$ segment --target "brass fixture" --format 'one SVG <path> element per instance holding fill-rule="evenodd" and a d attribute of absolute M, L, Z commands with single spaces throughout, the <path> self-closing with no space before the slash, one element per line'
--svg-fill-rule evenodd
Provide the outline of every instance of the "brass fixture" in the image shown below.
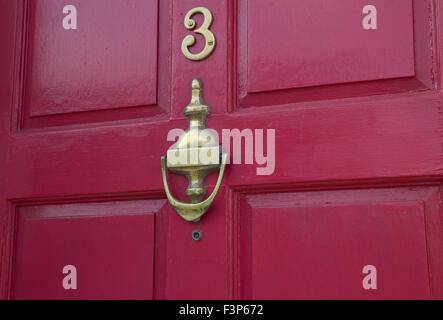
<path fill-rule="evenodd" d="M 214 35 L 210 30 L 210 28 L 213 22 L 213 16 L 210 10 L 204 7 L 198 7 L 191 10 L 186 14 L 184 22 L 184 26 L 189 30 L 194 30 L 196 27 L 196 21 L 192 19 L 193 14 L 202 13 L 204 17 L 204 21 L 201 27 L 194 31 L 194 32 L 203 36 L 205 40 L 205 46 L 203 50 L 198 54 L 194 54 L 189 51 L 189 47 L 191 47 L 196 43 L 196 39 L 193 35 L 189 35 L 185 37 L 182 43 L 182 52 L 187 59 L 194 61 L 198 61 L 203 60 L 210 56 L 214 50 L 216 45 L 216 39 Z"/>
<path fill-rule="evenodd" d="M 192 82 L 192 98 L 190 103 L 184 110 L 184 115 L 189 119 L 189 127 L 179 138 L 174 146 L 168 150 L 167 155 L 161 158 L 163 182 L 168 200 L 180 216 L 187 221 L 191 221 L 198 222 L 200 218 L 211 206 L 220 187 L 226 166 L 228 155 L 223 153 L 216 137 L 209 129 L 206 129 L 205 122 L 207 116 L 210 112 L 210 108 L 203 102 L 202 95 L 202 81 L 195 78 Z M 168 186 L 167 173 L 167 168 L 174 173 L 183 175 L 187 177 L 189 182 L 186 192 L 186 196 L 190 199 L 190 203 L 181 202 L 173 197 Z M 206 189 L 204 183 L 205 176 L 220 168 L 219 176 L 215 187 L 212 193 L 207 199 L 202 201 L 206 194 Z"/>

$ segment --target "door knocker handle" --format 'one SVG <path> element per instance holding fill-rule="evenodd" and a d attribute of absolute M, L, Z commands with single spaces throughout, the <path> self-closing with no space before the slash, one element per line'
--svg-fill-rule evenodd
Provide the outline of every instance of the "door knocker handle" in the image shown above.
<path fill-rule="evenodd" d="M 221 184 L 228 159 L 228 155 L 222 152 L 218 140 L 210 130 L 206 129 L 205 122 L 206 118 L 210 111 L 209 107 L 203 102 L 202 95 L 202 85 L 200 79 L 194 79 L 192 83 L 192 98 L 190 104 L 185 108 L 184 113 L 189 121 L 189 127 L 178 139 L 175 145 L 161 159 L 163 183 L 167 197 L 172 206 L 184 220 L 198 222 L 203 214 L 205 214 L 212 204 L 217 194 Z M 184 175 L 188 178 L 189 184 L 186 190 L 186 195 L 190 199 L 190 203 L 181 202 L 172 195 L 168 186 L 167 169 L 174 173 Z M 206 191 L 204 180 L 206 176 L 217 169 L 221 170 L 215 187 L 212 193 L 207 199 L 203 201 Z"/>

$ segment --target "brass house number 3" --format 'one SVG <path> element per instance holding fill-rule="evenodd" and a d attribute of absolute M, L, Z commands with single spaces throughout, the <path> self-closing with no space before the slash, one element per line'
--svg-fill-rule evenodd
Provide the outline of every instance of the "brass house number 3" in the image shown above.
<path fill-rule="evenodd" d="M 204 20 L 202 26 L 196 30 L 194 32 L 203 36 L 205 40 L 205 46 L 203 50 L 198 54 L 194 54 L 189 51 L 189 47 L 194 46 L 196 39 L 193 35 L 189 35 L 185 37 L 182 43 L 182 51 L 184 55 L 187 59 L 195 61 L 199 61 L 204 59 L 210 56 L 215 48 L 216 42 L 215 36 L 209 29 L 213 22 L 213 16 L 210 10 L 206 8 L 202 7 L 196 7 L 188 12 L 185 17 L 184 22 L 185 27 L 189 30 L 194 30 L 196 27 L 196 22 L 192 18 L 194 14 L 199 13 L 203 14 Z"/>

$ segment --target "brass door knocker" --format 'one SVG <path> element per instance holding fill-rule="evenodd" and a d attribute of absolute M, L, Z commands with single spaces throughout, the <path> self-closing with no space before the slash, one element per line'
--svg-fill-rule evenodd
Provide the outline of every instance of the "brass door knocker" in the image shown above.
<path fill-rule="evenodd" d="M 202 82 L 198 79 L 194 79 L 192 83 L 192 98 L 190 104 L 184 109 L 184 113 L 189 121 L 189 127 L 179 138 L 174 146 L 168 150 L 167 155 L 161 158 L 162 174 L 164 186 L 168 200 L 180 216 L 185 220 L 197 222 L 200 218 L 211 206 L 220 187 L 226 166 L 228 155 L 223 153 L 216 137 L 210 130 L 206 129 L 205 122 L 207 116 L 210 112 L 210 108 L 203 102 L 202 95 Z M 168 186 L 167 173 L 167 167 L 171 172 L 184 175 L 188 178 L 189 184 L 186 191 L 186 195 L 190 199 L 190 203 L 181 202 L 173 197 Z M 204 180 L 206 176 L 217 169 L 220 169 L 219 176 L 215 187 L 212 193 L 207 199 L 203 201 L 206 191 Z"/>

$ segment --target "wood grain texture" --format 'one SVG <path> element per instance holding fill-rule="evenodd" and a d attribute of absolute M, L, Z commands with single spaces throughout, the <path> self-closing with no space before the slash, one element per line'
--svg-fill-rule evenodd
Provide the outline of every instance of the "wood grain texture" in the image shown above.
<path fill-rule="evenodd" d="M 31 1 L 29 27 L 29 48 L 27 98 L 26 103 L 31 104 L 31 117 L 95 110 L 152 105 L 157 103 L 157 70 L 158 0 L 124 2 L 112 0 L 90 2 L 79 0 L 69 2 L 77 8 L 78 26 L 76 30 L 65 30 L 62 26 L 64 3 L 55 0 Z"/>
<path fill-rule="evenodd" d="M 251 226 L 252 242 L 252 299 L 425 299 L 429 298 L 429 283 L 427 267 L 423 204 L 419 202 L 408 204 L 389 204 L 351 205 L 302 208 L 298 207 L 256 208 L 252 210 Z M 364 291 L 361 282 L 364 277 L 362 271 L 365 265 L 373 265 L 377 268 L 379 275 L 377 291 Z"/>
<path fill-rule="evenodd" d="M 10 283 L 11 273 L 12 241 L 14 233 L 14 224 L 9 203 L 6 196 L 7 182 L 6 172 L 8 172 L 6 165 L 8 142 L 12 119 L 12 106 L 14 99 L 16 83 L 16 77 L 14 74 L 15 65 L 20 62 L 16 55 L 15 49 L 17 42 L 17 20 L 19 8 L 18 3 L 14 1 L 0 0 L 0 38 L 4 49 L 0 50 L 0 90 L 0 150 L 0 174 L 2 178 L 0 181 L 0 264 L 0 300 L 9 297 Z"/>
<path fill-rule="evenodd" d="M 259 16 L 251 13 L 259 5 L 255 2 L 239 1 L 239 35 L 238 52 L 239 56 L 238 99 L 238 107 L 250 107 L 334 99 L 363 96 L 389 94 L 434 89 L 436 85 L 436 62 L 435 43 L 436 29 L 434 24 L 435 4 L 433 0 L 409 0 L 398 6 L 392 6 L 394 2 L 380 1 L 373 3 L 378 9 L 378 29 L 366 31 L 362 28 L 363 15 L 356 15 L 366 3 L 352 1 L 351 5 L 340 7 L 320 0 L 306 4 L 300 20 L 280 19 L 278 23 L 292 30 L 285 33 L 271 24 L 261 23 L 267 19 L 255 19 Z M 251 51 L 250 36 L 251 23 L 246 19 L 250 12 L 261 33 L 268 34 L 275 46 L 267 46 L 261 37 L 252 37 L 251 42 L 267 49 Z M 379 77 L 385 72 L 389 72 L 391 66 L 399 66 L 402 62 L 405 67 L 413 70 L 409 77 L 393 76 Z M 288 63 L 281 63 L 276 54 L 263 55 L 265 50 L 273 50 L 277 52 L 279 47 L 285 48 L 282 54 L 286 57 Z M 259 57 L 268 57 L 269 61 L 263 60 L 262 68 L 254 68 L 254 63 L 249 67 L 249 60 L 252 55 Z M 322 51 L 332 62 L 322 59 L 315 64 L 307 64 L 304 60 L 312 62 L 318 51 Z M 267 5 L 271 8 L 262 11 L 262 15 L 270 15 L 272 10 L 279 11 L 279 6 Z M 372 63 L 382 64 L 394 59 L 396 63 L 373 68 L 368 67 Z M 260 82 L 263 88 L 251 90 L 251 82 Z M 320 23 L 305 22 L 325 14 Z M 315 41 L 332 31 L 337 31 L 324 41 Z M 406 59 L 396 60 L 400 53 L 409 56 L 409 66 Z M 296 7 L 278 15 L 283 16 L 300 9 Z M 324 84 L 327 78 L 342 77 Z M 388 25 L 390 32 L 380 31 Z M 408 50 L 397 50 L 403 46 L 407 46 Z M 334 42 L 342 45 L 325 46 Z M 396 36 L 394 30 L 403 35 L 401 37 Z M 354 52 L 352 56 L 345 59 L 350 52 Z M 397 9 L 404 13 L 398 16 Z M 298 28 L 289 28 L 297 23 Z M 297 34 L 291 42 L 293 32 Z M 361 61 L 360 67 L 354 62 Z M 364 71 L 367 67 L 372 70 L 368 72 Z M 342 54 L 332 55 L 345 50 Z M 269 30 L 275 31 L 271 36 Z M 392 36 L 396 40 L 388 40 Z M 265 69 L 269 73 L 264 76 Z M 301 25 L 301 20 L 307 20 Z M 351 61 L 355 63 L 350 68 Z M 258 76 L 253 76 L 254 71 Z M 391 47 L 394 43 L 398 45 Z"/>
<path fill-rule="evenodd" d="M 226 188 L 221 188 L 217 196 L 217 202 L 212 205 L 210 214 L 204 215 L 198 224 L 184 221 L 174 210 L 170 209 L 167 252 L 168 257 L 165 295 L 166 299 L 180 299 L 184 297 L 188 299 L 203 300 L 226 299 L 228 295 L 228 272 L 227 225 Z M 193 230 L 202 230 L 201 241 L 192 240 Z"/>
<path fill-rule="evenodd" d="M 43 90 L 34 100 L 30 99 L 32 88 L 32 77 L 42 76 L 33 74 L 33 68 L 42 69 L 44 63 L 37 65 L 33 62 L 33 47 L 36 40 L 32 38 L 36 33 L 32 23 L 36 23 L 32 8 L 37 4 L 27 0 L 22 0 L 18 2 L 22 8 L 17 18 L 21 28 L 18 37 L 25 40 L 16 42 L 23 62 L 17 65 L 16 73 L 22 74 L 17 88 L 20 98 L 15 103 L 14 108 L 16 113 L 15 130 L 42 128 L 83 124 L 96 124 L 100 125 L 104 122 L 151 120 L 166 118 L 170 110 L 170 72 L 165 71 L 170 69 L 170 56 L 157 52 L 169 52 L 171 47 L 170 5 L 169 1 L 153 1 L 123 5 L 118 1 L 114 3 L 114 10 L 107 9 L 105 15 L 97 14 L 100 18 L 88 17 L 85 22 L 80 12 L 80 21 L 91 25 L 85 30 L 84 24 L 76 30 L 63 30 L 60 18 L 59 24 L 46 26 L 53 31 L 47 37 L 51 35 L 60 37 L 51 46 L 64 45 L 65 35 L 71 42 L 69 55 L 73 60 L 72 64 L 79 64 L 75 72 L 70 72 L 74 67 L 68 64 L 69 70 L 63 66 L 67 59 L 60 55 L 58 59 L 46 61 L 47 69 L 43 68 L 46 73 L 58 71 L 48 69 L 52 62 L 54 69 L 61 68 L 62 72 L 56 76 L 64 81 L 50 84 L 48 90 Z M 42 115 L 35 116 L 34 103 L 43 100 L 51 100 L 38 108 L 44 108 Z M 101 36 L 108 31 L 109 24 L 118 29 L 118 36 L 108 37 Z M 48 11 L 48 15 L 57 15 L 59 4 L 56 4 Z M 91 84 L 84 90 L 79 90 L 83 85 L 82 77 Z M 95 50 L 88 44 L 94 37 L 99 40 L 94 45 Z M 61 95 L 63 90 L 71 95 L 66 97 L 56 96 L 58 91 Z M 92 15 L 100 9 L 98 1 L 94 10 L 87 14 Z M 140 19 L 133 19 L 131 12 L 138 9 L 137 14 Z M 82 31 L 86 33 L 85 37 L 78 38 L 78 33 Z M 95 69 L 95 74 L 91 72 L 91 64 Z M 94 34 L 91 30 L 97 30 L 97 23 L 99 31 Z M 112 73 L 120 73 L 114 79 Z M 41 52 L 50 48 L 39 48 Z M 49 81 L 46 76 L 42 81 Z M 135 29 L 134 24 L 141 26 Z M 134 21 L 125 23 L 129 19 Z M 111 18 L 117 21 L 110 22 Z M 117 85 L 120 80 L 123 84 Z"/>
<path fill-rule="evenodd" d="M 418 188 L 402 188 L 284 193 L 245 195 L 241 203 L 240 246 L 242 254 L 240 261 L 241 290 L 240 297 L 244 299 L 417 299 L 440 299 L 439 285 L 433 286 L 440 282 L 442 257 L 441 250 L 441 227 L 429 227 L 439 220 L 439 204 L 434 202 L 435 196 L 439 196 L 438 188 L 432 187 Z M 376 291 L 367 291 L 362 288 L 362 268 L 366 265 L 375 265 L 378 271 L 379 287 Z"/>
<path fill-rule="evenodd" d="M 271 111 L 239 112 L 228 115 L 209 117 L 207 125 L 221 133 L 222 128 L 276 128 L 276 168 L 274 174 L 267 176 L 256 176 L 257 165 L 232 165 L 227 168 L 225 183 L 234 186 L 262 184 L 275 184 L 332 181 L 343 180 L 389 179 L 396 178 L 440 176 L 443 172 L 441 136 L 441 112 L 439 95 L 432 93 L 423 93 L 379 98 L 337 102 L 333 101 L 323 105 L 306 105 L 304 109 L 282 108 Z M 165 139 L 170 128 L 186 128 L 186 120 L 160 121 L 154 124 L 137 124 L 108 126 L 95 128 L 21 134 L 12 136 L 10 140 L 8 168 L 15 178 L 9 181 L 7 195 L 10 199 L 116 192 L 126 192 L 130 190 L 162 190 L 160 158 L 172 144 Z M 217 99 L 209 91 L 205 98 L 208 104 Z M 215 184 L 216 174 L 208 178 L 208 185 Z M 78 179 L 78 170 L 86 172 Z M 174 176 L 175 181 L 186 179 Z"/>
<path fill-rule="evenodd" d="M 165 201 L 145 201 L 119 202 L 100 204 L 80 204 L 45 206 L 38 206 L 19 208 L 17 213 L 18 217 L 14 271 L 14 290 L 11 298 L 19 299 L 153 299 L 154 293 L 155 216 Z M 63 278 L 62 269 L 67 265 L 74 265 L 77 270 L 77 290 L 66 290 L 60 285 Z"/>
<path fill-rule="evenodd" d="M 263 0 L 248 1 L 248 29 L 248 79 L 247 88 L 248 92 L 257 92 L 322 85 L 414 76 L 413 13 L 412 0 L 381 0 L 370 3 L 377 8 L 377 30 L 365 30 L 362 25 L 363 17 L 362 10 L 369 3 L 361 0 L 351 0 L 343 1 L 338 5 L 329 1 L 315 0 L 301 3 L 295 7 L 291 0 L 285 0 L 274 3 Z"/>

